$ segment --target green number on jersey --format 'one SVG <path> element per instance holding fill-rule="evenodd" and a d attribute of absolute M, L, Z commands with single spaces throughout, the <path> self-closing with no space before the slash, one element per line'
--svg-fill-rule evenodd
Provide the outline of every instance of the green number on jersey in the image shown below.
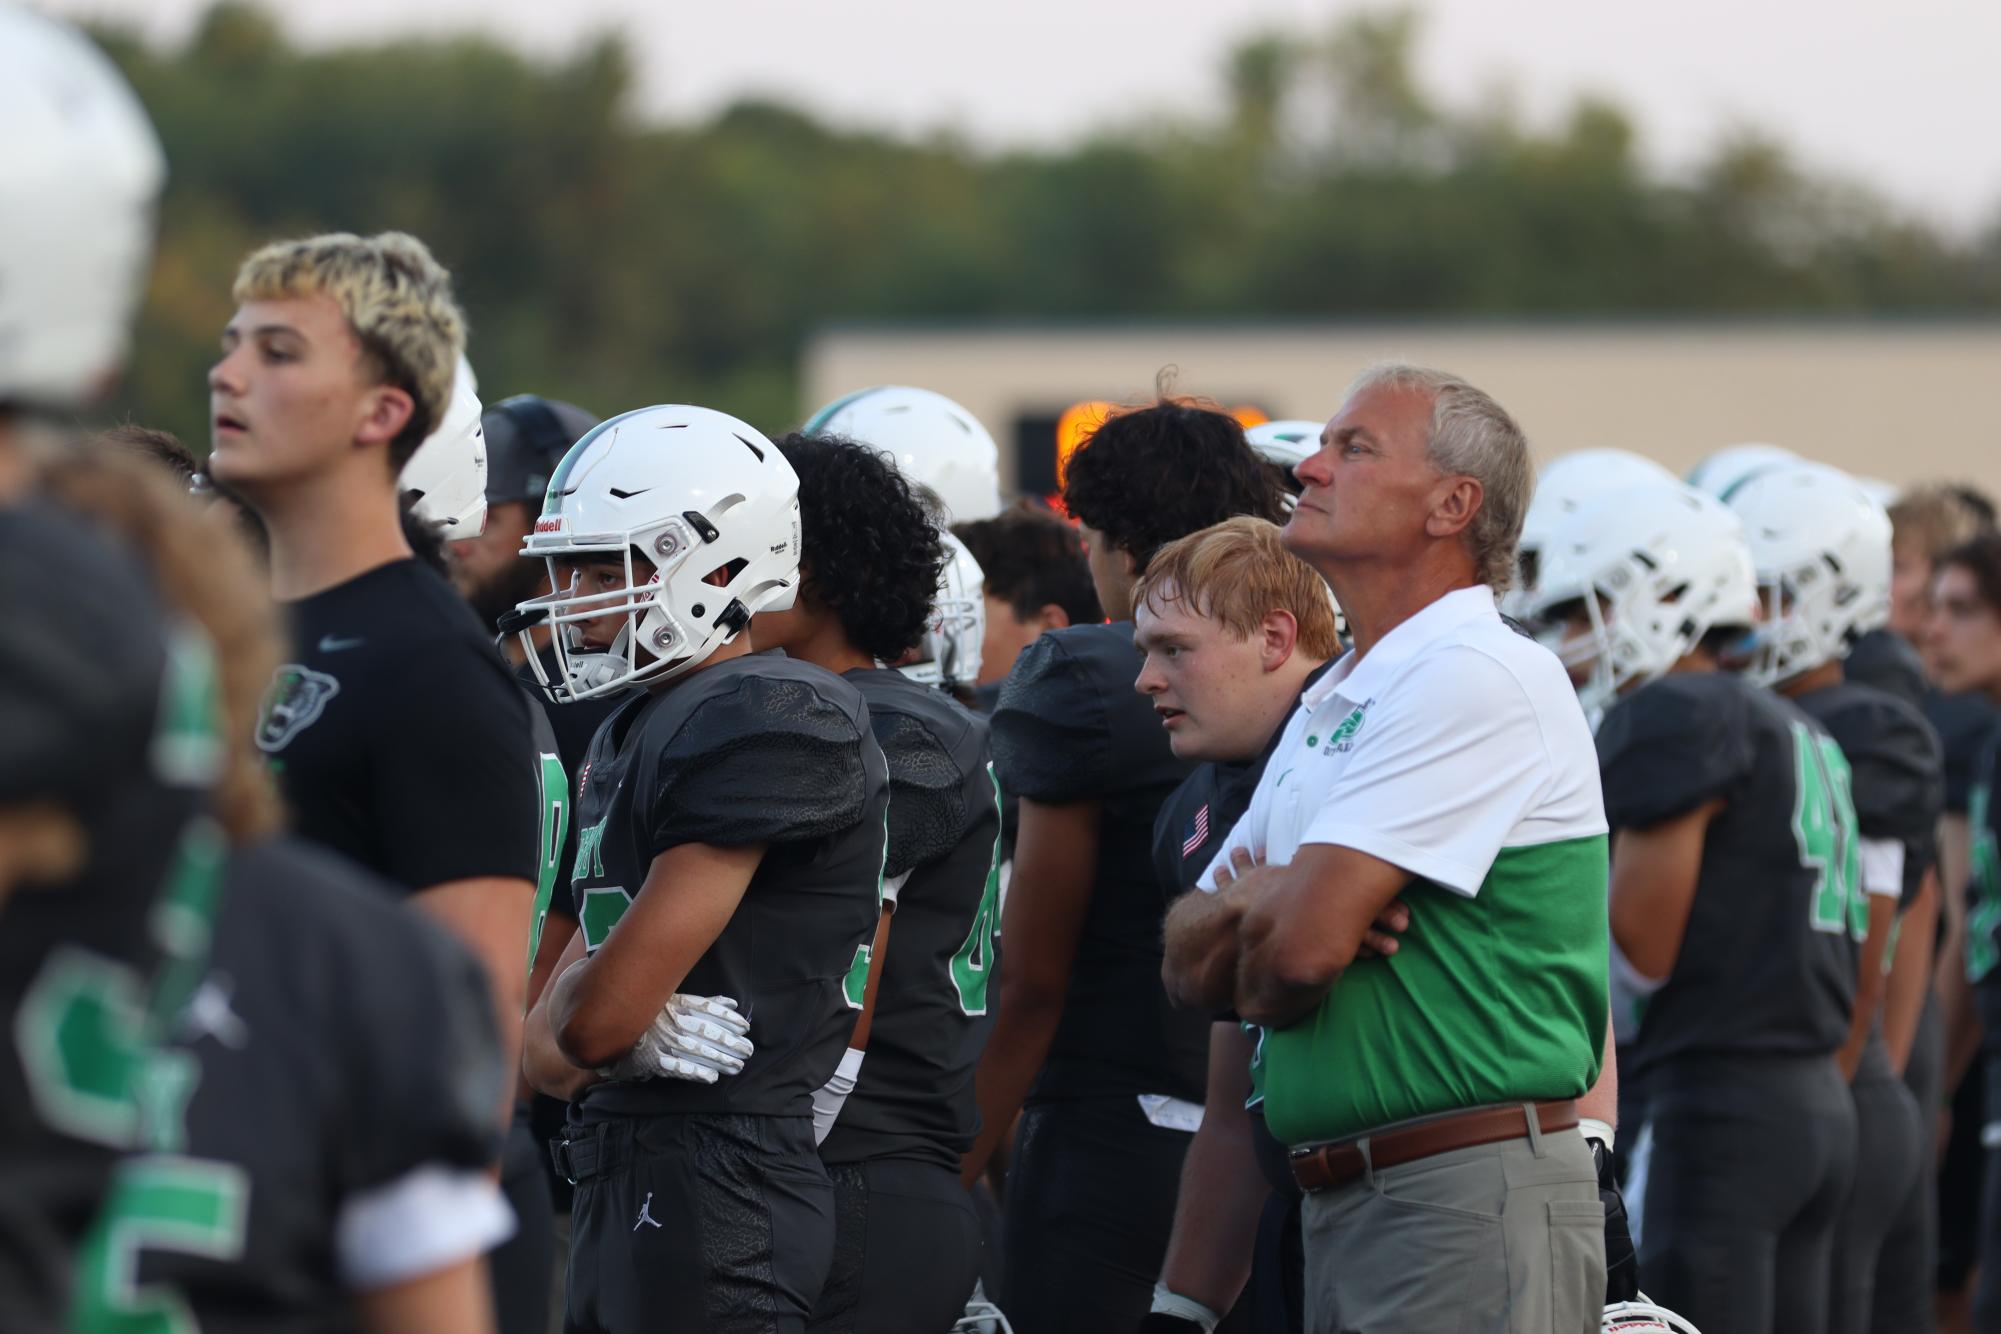
<path fill-rule="evenodd" d="M 985 887 L 965 941 L 950 961 L 950 972 L 963 1014 L 983 1015 L 987 1012 L 989 986 L 992 978 L 993 942 L 997 931 L 1000 893 L 1001 843 L 997 833 Z M 1001 793 L 990 762 L 987 773 L 993 786 L 997 812 L 1001 806 Z"/>
<path fill-rule="evenodd" d="M 561 851 L 568 829 L 569 807 L 568 778 L 559 756 L 543 752 L 538 758 L 538 779 L 541 796 L 540 863 L 532 920 L 531 938 L 528 948 L 528 968 L 532 972 L 559 869 Z"/>
<path fill-rule="evenodd" d="M 196 1334 L 200 1327 L 182 1297 L 168 1287 L 141 1287 L 137 1278 L 142 1252 L 149 1249 L 196 1255 L 227 1263 L 242 1256 L 250 1181 L 243 1169 L 233 1164 L 160 1155 L 129 1159 L 119 1169 L 103 1211 L 79 1251 L 73 1329 L 80 1334 Z"/>
<path fill-rule="evenodd" d="M 587 953 L 594 953 L 603 943 L 631 905 L 632 896 L 621 887 L 595 887 L 585 891 L 581 905 L 579 927 L 584 937 Z"/>
<path fill-rule="evenodd" d="M 1817 735 L 1803 724 L 1792 724 L 1796 777 L 1796 802 L 1793 826 L 1802 864 L 1817 875 L 1810 902 L 1810 919 L 1814 930 L 1832 933 L 1848 932 L 1858 943 L 1867 935 L 1868 911 L 1866 897 L 1861 890 L 1856 818 L 1851 791 L 1851 769 L 1834 740 Z"/>
<path fill-rule="evenodd" d="M 867 984 L 872 961 L 872 946 L 866 942 L 857 946 L 852 962 L 844 978 L 843 989 L 847 1005 L 852 1009 L 859 1011 L 864 1008 Z"/>
<path fill-rule="evenodd" d="M 1971 831 L 1971 890 L 1967 924 L 1966 967 L 1969 981 L 1977 982 L 1986 977 L 2001 960 L 2001 950 L 1995 942 L 1996 927 L 2001 924 L 2001 856 L 1990 822 L 1992 788 L 1984 782 L 1973 788 L 1970 797 L 1968 818 Z"/>

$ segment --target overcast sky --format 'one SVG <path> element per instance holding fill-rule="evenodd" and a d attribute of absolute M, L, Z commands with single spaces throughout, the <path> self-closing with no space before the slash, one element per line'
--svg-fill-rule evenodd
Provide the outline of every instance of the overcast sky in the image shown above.
<path fill-rule="evenodd" d="M 1318 31 L 1337 14 L 1361 7 L 1346 0 L 1011 0 L 977 7 L 962 0 L 657 0 L 284 0 L 270 5 L 301 40 L 319 44 L 412 31 L 487 30 L 529 51 L 565 52 L 584 35 L 615 26 L 636 40 L 645 108 L 663 117 L 699 116 L 749 92 L 780 93 L 841 121 L 917 131 L 946 126 L 982 143 L 1056 143 L 1088 126 L 1152 113 L 1196 114 L 1220 103 L 1219 58 L 1237 35 L 1266 26 Z M 1609 95 L 1636 113 L 1649 157 L 1670 169 L 1685 164 L 1722 129 L 1749 124 L 1774 132 L 1815 166 L 1835 168 L 1958 230 L 1969 229 L 2001 214 L 2001 2 L 1976 0 L 1692 0 L 1645 5 L 1616 0 L 1430 0 L 1422 61 L 1427 79 L 1451 101 L 1472 102 L 1505 81 L 1531 113 L 1551 114 L 1582 90 Z M 170 40 L 185 33 L 207 0 L 43 0 L 57 12 L 122 18 Z"/>

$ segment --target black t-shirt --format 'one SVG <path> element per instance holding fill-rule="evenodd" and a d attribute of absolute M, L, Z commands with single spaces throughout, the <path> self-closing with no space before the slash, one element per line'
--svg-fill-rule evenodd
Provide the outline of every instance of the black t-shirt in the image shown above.
<path fill-rule="evenodd" d="M 1649 828 L 1720 797 L 1726 804 L 1707 828 L 1695 897 L 1672 973 L 1646 1002 L 1633 1051 L 1637 1073 L 1676 1055 L 1703 1053 L 1813 1054 L 1834 1051 L 1846 1037 L 1856 981 L 1855 945 L 1866 923 L 1846 762 L 1824 730 L 1799 708 L 1730 674 L 1694 673 L 1661 677 L 1614 706 L 1596 736 L 1608 821 L 1613 830 Z"/>
<path fill-rule="evenodd" d="M 1843 663 L 1845 679 L 1851 683 L 1868 686 L 1890 695 L 1914 709 L 1922 709 L 1928 691 L 1921 661 L 1914 648 L 1901 636 L 1884 627 L 1865 633 L 1855 641 Z"/>
<path fill-rule="evenodd" d="M 864 1064 L 838 1120 L 820 1150 L 831 1163 L 890 1156 L 925 1157 L 955 1169 L 980 1129 L 973 1075 L 997 1014 L 998 788 L 992 775 L 988 723 L 943 693 L 888 668 L 845 673 L 867 701 L 871 727 L 887 761 L 890 787 L 886 876 L 895 889 L 894 914 Z"/>
<path fill-rule="evenodd" d="M 1099 1096 L 1164 1094 L 1200 1103 L 1205 1091 L 1208 1016 L 1172 1008 L 1161 981 L 1163 919 L 1169 899 L 1153 872 L 1152 830 L 1161 806 L 1194 766 L 1175 757 L 1150 702 L 1133 688 L 1144 659 L 1132 641 L 1132 622 L 1070 627 L 1045 633 L 1023 650 L 1004 684 L 993 718 L 993 752 L 1002 789 L 1048 805 L 1096 800 L 1102 809 L 1093 885 L 1057 1034 L 1029 1100 L 1044 1101 Z M 1033 949 L 1035 942 L 1007 941 L 1010 950 Z"/>
<path fill-rule="evenodd" d="M 496 1108 L 505 1076 L 484 973 L 461 945 L 353 868 L 308 845 L 282 840 L 245 849 L 232 857 L 210 972 L 181 1014 L 177 1057 L 200 1069 L 184 1117 L 184 1143 L 163 1143 L 173 1158 L 139 1161 L 126 1171 L 172 1181 L 186 1220 L 200 1218 L 204 1232 L 177 1246 L 145 1228 L 147 1191 L 121 1194 L 134 1238 L 152 1238 L 139 1253 L 139 1282 L 178 1290 L 204 1331 L 296 1334 L 353 1329 L 356 1317 L 337 1265 L 337 1228 L 345 1205 L 424 1168 L 482 1171 L 499 1152 Z"/>
<path fill-rule="evenodd" d="M 1946 694 L 1932 690 L 1924 699 L 1923 709 L 1941 743 L 1944 760 L 1945 788 L 1945 811 L 1955 814 L 1968 814 L 1973 788 L 2001 713 L 1987 695 L 1977 691 Z"/>
<path fill-rule="evenodd" d="M 396 560 L 289 606 L 295 657 L 278 670 L 266 698 L 257 740 L 270 759 L 302 837 L 338 852 L 408 892 L 473 877 L 509 877 L 533 882 L 544 859 L 535 844 L 541 821 L 527 699 L 469 608 L 444 580 L 414 560 Z"/>
<path fill-rule="evenodd" d="M 696 671 L 660 692 L 628 699 L 600 730 L 578 781 L 580 834 L 571 890 L 587 949 L 594 951 L 617 925 L 660 853 L 684 843 L 767 848 L 735 913 L 680 986 L 682 992 L 733 997 L 747 1019 L 756 1051 L 742 1072 L 711 1085 L 667 1079 L 598 1083 L 577 1104 L 586 1120 L 599 1115 L 653 1116 L 700 1111 L 810 1116 L 812 1094 L 830 1079 L 853 1031 L 881 903 L 889 781 L 861 694 L 838 675 L 773 653 L 734 658 Z"/>

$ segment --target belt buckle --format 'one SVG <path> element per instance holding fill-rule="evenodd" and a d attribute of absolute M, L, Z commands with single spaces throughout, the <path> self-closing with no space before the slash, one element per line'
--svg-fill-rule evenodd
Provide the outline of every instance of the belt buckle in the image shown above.
<path fill-rule="evenodd" d="M 574 1163 L 569 1151 L 573 1141 L 566 1137 L 560 1141 L 559 1156 L 561 1160 L 560 1165 L 567 1183 L 574 1187 L 580 1184 L 577 1178 L 571 1174 L 574 1170 Z"/>

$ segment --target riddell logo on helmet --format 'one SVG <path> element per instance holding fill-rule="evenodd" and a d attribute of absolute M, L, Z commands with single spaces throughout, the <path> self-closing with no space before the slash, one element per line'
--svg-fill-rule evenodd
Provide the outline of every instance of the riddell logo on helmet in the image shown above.
<path fill-rule="evenodd" d="M 547 516 L 538 519 L 535 525 L 535 532 L 540 533 L 560 532 L 564 526 L 564 519 L 560 516 Z"/>

